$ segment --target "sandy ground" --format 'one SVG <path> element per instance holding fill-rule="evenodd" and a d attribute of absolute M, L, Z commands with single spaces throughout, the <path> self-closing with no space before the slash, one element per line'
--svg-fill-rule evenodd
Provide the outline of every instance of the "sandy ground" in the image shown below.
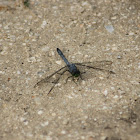
<path fill-rule="evenodd" d="M 140 76 L 139 72 L 140 68 L 140 0 L 80 0 L 30 0 L 29 7 L 23 5 L 21 1 L 4 0 L 0 0 L 0 140 L 38 140 L 42 139 L 51 140 L 134 140 L 140 140 Z M 71 62 L 105 61 L 106 60 L 114 62 L 110 69 L 116 73 L 109 75 L 104 72 L 94 70 L 86 76 L 85 74 L 83 80 L 78 80 L 76 85 L 70 78 L 66 85 L 64 81 L 70 74 L 66 73 L 61 80 L 48 96 L 47 94 L 51 86 L 48 82 L 35 88 L 34 85 L 39 81 L 65 65 L 55 50 L 58 46 Z"/>

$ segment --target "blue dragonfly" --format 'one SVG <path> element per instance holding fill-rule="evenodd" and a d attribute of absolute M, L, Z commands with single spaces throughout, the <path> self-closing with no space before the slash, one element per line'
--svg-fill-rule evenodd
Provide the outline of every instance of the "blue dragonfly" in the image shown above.
<path fill-rule="evenodd" d="M 104 67 L 109 66 L 113 63 L 110 61 L 99 61 L 91 62 L 75 63 L 70 63 L 66 58 L 62 52 L 59 48 L 57 48 L 57 52 L 64 61 L 66 65 L 53 73 L 45 78 L 36 83 L 36 85 L 34 87 L 38 86 L 44 83 L 52 83 L 53 85 L 49 91 L 48 94 L 52 91 L 55 86 L 59 81 L 64 74 L 64 73 L 68 71 L 71 74 L 68 78 L 67 76 L 66 82 L 67 84 L 68 79 L 72 77 L 73 81 L 76 83 L 74 80 L 74 78 L 78 78 L 80 77 L 83 81 L 82 74 L 86 73 L 86 71 L 82 72 L 79 69 L 79 67 L 83 67 L 87 69 L 93 69 L 106 72 L 110 74 L 115 74 L 114 72 L 109 69 L 104 69 Z M 55 76 L 56 75 L 58 76 Z"/>

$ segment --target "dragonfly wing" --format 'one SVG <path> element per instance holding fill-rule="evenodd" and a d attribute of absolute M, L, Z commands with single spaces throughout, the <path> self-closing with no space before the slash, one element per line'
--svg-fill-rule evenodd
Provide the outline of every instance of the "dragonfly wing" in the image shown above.
<path fill-rule="evenodd" d="M 94 69 L 103 71 L 107 71 L 111 73 L 115 73 L 112 71 L 111 70 L 112 61 L 93 61 L 95 62 L 90 62 L 76 63 L 74 64 L 76 65 L 88 68 L 89 69 Z"/>
<path fill-rule="evenodd" d="M 52 83 L 56 84 L 59 80 L 63 74 L 64 73 L 67 71 L 67 66 L 65 66 L 63 67 L 52 74 L 43 79 L 36 83 L 36 85 L 34 87 L 42 85 L 44 83 Z"/>

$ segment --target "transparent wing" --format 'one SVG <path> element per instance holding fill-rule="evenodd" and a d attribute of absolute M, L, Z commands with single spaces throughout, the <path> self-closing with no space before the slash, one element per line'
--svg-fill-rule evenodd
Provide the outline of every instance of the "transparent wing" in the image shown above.
<path fill-rule="evenodd" d="M 95 61 L 93 62 L 87 62 L 79 63 L 75 63 L 75 65 L 80 66 L 84 68 L 84 67 L 88 69 L 93 69 L 103 71 L 108 72 L 113 74 L 115 72 L 111 71 L 111 69 L 112 61 Z"/>
<path fill-rule="evenodd" d="M 56 84 L 57 84 L 61 77 L 67 70 L 67 66 L 65 66 L 63 67 L 52 74 L 43 79 L 36 83 L 34 87 L 42 85 L 44 83 L 51 83 L 55 85 Z"/>

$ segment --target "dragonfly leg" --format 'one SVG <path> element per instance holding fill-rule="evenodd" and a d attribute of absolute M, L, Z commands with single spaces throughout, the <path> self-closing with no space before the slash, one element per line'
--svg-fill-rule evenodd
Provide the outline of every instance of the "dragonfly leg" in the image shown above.
<path fill-rule="evenodd" d="M 70 76 L 68 77 L 67 78 L 65 84 L 67 84 L 69 78 L 73 77 L 74 76 Z"/>
<path fill-rule="evenodd" d="M 72 77 L 73 82 L 77 85 L 78 85 L 75 81 L 74 77 Z M 79 78 L 78 79 L 79 81 Z"/>
<path fill-rule="evenodd" d="M 48 94 L 51 92 L 60 79 L 63 74 L 67 71 L 69 70 L 67 70 L 63 71 L 61 74 L 60 72 L 60 76 L 54 83 L 53 81 L 54 84 L 49 91 Z"/>
<path fill-rule="evenodd" d="M 72 78 L 73 82 L 77 85 L 77 84 L 74 79 L 74 76 L 70 75 L 72 76 L 69 76 L 66 80 L 65 85 L 67 83 L 69 78 Z M 82 75 L 83 73 L 87 73 L 86 72 L 82 72 L 81 74 L 80 72 L 80 77 L 83 81 Z M 78 79 L 79 81 L 79 78 Z"/>
<path fill-rule="evenodd" d="M 41 84 L 42 83 L 47 82 L 52 76 L 56 74 L 63 69 L 67 67 L 68 66 L 65 66 L 56 71 L 52 74 L 45 78 L 35 84 L 34 88 Z M 53 82 L 52 81 L 52 83 L 53 83 Z"/>
<path fill-rule="evenodd" d="M 56 74 L 62 75 L 63 71 L 62 73 L 58 73 Z M 67 70 L 64 72 L 68 71 L 70 70 Z"/>
<path fill-rule="evenodd" d="M 86 73 L 87 72 L 83 72 L 81 73 L 80 74 L 80 78 L 83 80 L 82 74 Z"/>
<path fill-rule="evenodd" d="M 116 73 L 112 71 L 108 71 L 108 75 L 107 78 L 109 78 L 111 74 L 115 74 Z"/>

